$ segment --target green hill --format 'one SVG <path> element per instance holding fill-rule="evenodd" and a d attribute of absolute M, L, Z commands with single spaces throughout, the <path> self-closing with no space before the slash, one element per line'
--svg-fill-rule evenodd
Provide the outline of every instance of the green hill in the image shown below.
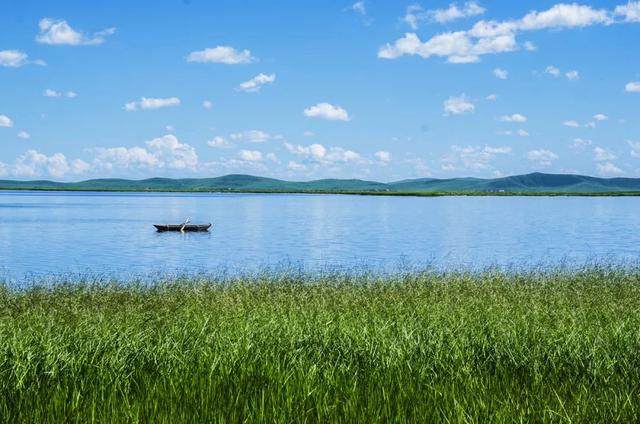
<path fill-rule="evenodd" d="M 247 175 L 235 174 L 212 178 L 191 178 L 187 179 L 153 178 L 141 180 L 113 179 L 98 179 L 66 183 L 42 180 L 28 181 L 0 180 L 0 189 L 9 190 L 72 190 L 95 191 L 227 191 L 250 192 L 304 192 L 411 193 L 505 193 L 579 193 L 640 192 L 640 178 L 600 178 L 580 175 L 534 173 L 493 179 L 469 178 L 457 178 L 445 179 L 425 178 L 385 183 L 355 179 L 325 179 L 302 182 L 290 181 Z"/>

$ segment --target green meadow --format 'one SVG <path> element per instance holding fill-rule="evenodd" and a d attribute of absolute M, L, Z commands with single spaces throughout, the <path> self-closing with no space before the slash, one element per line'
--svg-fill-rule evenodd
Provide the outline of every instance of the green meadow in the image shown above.
<path fill-rule="evenodd" d="M 518 422 L 638 422 L 640 418 L 640 269 L 594 267 L 582 270 L 461 273 L 414 272 L 401 275 L 271 273 L 238 278 L 190 277 L 134 283 L 93 281 L 89 278 L 27 288 L 0 286 L 0 421 L 5 422 Z"/>

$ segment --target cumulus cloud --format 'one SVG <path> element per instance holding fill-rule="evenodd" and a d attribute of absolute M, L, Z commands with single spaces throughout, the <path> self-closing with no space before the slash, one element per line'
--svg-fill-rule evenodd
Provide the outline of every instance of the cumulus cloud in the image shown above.
<path fill-rule="evenodd" d="M 468 31 L 449 32 L 438 34 L 423 42 L 415 33 L 409 33 L 392 43 L 388 43 L 379 49 L 378 58 L 393 59 L 406 55 L 417 55 L 425 59 L 433 56 L 444 57 L 451 63 L 468 63 L 477 62 L 482 55 L 502 53 L 516 50 L 518 46 L 516 35 L 521 32 L 548 29 L 579 28 L 598 24 L 607 25 L 613 23 L 610 11 L 574 3 L 572 4 L 558 4 L 544 11 L 532 11 L 520 19 L 503 21 L 479 21 Z M 420 9 L 414 6 L 406 12 L 405 21 L 415 30 L 421 20 Z"/>
<path fill-rule="evenodd" d="M 391 162 L 392 158 L 392 154 L 387 151 L 378 151 L 373 155 L 377 158 L 376 159 L 383 163 L 387 163 Z"/>
<path fill-rule="evenodd" d="M 467 146 L 463 147 L 454 145 L 451 148 L 451 152 L 440 159 L 442 169 L 446 171 L 466 170 L 475 171 L 480 171 L 490 169 L 492 160 L 498 155 L 503 155 L 511 153 L 512 149 L 509 147 L 498 147 L 486 146 L 482 147 L 474 146 Z"/>
<path fill-rule="evenodd" d="M 19 50 L 2 50 L 0 53 L 0 66 L 17 68 L 29 64 L 44 65 L 46 64 L 43 60 L 38 60 L 30 61 L 27 54 Z"/>
<path fill-rule="evenodd" d="M 559 158 L 555 153 L 549 150 L 543 149 L 537 150 L 532 150 L 527 153 L 527 159 L 532 162 L 541 167 L 547 167 L 551 166 L 553 162 Z"/>
<path fill-rule="evenodd" d="M 263 156 L 261 152 L 260 151 L 250 150 L 241 150 L 241 151 L 237 153 L 241 160 L 252 162 L 259 162 L 263 160 Z"/>
<path fill-rule="evenodd" d="M 468 97 L 464 94 L 458 96 L 453 96 L 443 102 L 443 108 L 446 115 L 460 115 L 468 113 L 473 113 L 475 110 L 475 106 Z"/>
<path fill-rule="evenodd" d="M 208 100 L 204 100 L 202 103 L 202 107 L 206 109 L 211 109 L 213 107 L 213 103 L 212 102 Z"/>
<path fill-rule="evenodd" d="M 526 41 L 523 45 L 524 49 L 531 52 L 538 50 L 537 49 L 536 45 L 532 42 L 530 41 Z"/>
<path fill-rule="evenodd" d="M 493 75 L 497 78 L 502 80 L 506 80 L 508 77 L 508 71 L 505 70 L 500 68 L 495 68 L 493 71 Z"/>
<path fill-rule="evenodd" d="M 8 116 L 0 114 L 0 127 L 10 128 L 13 127 L 13 122 Z"/>
<path fill-rule="evenodd" d="M 34 178 L 43 176 L 47 176 L 55 178 L 63 178 L 68 175 L 76 175 L 83 174 L 90 167 L 87 163 L 79 159 L 70 161 L 61 153 L 56 153 L 50 156 L 41 153 L 35 150 L 29 150 L 18 157 L 12 166 L 10 166 L 8 172 L 17 177 L 26 178 Z"/>
<path fill-rule="evenodd" d="M 486 10 L 474 1 L 469 1 L 460 6 L 455 3 L 451 3 L 448 8 L 428 10 L 423 9 L 420 5 L 416 4 L 408 6 L 406 13 L 403 19 L 413 30 L 417 29 L 422 22 L 435 22 L 443 24 L 454 20 L 476 16 L 483 14 Z"/>
<path fill-rule="evenodd" d="M 193 171 L 197 170 L 198 158 L 196 151 L 192 146 L 180 142 L 172 133 L 164 136 L 145 142 L 146 147 L 130 147 L 98 148 L 93 150 L 95 156 L 92 166 L 96 169 L 110 171 L 117 169 L 128 169 L 135 170 L 156 168 L 160 169 L 183 170 Z"/>
<path fill-rule="evenodd" d="M 600 163 L 596 164 L 597 171 L 600 175 L 607 176 L 616 176 L 623 175 L 624 171 L 611 162 Z"/>
<path fill-rule="evenodd" d="M 49 18 L 42 18 L 39 23 L 39 33 L 36 37 L 36 41 L 40 43 L 54 45 L 69 45 L 73 46 L 86 45 L 99 45 L 105 42 L 107 37 L 115 33 L 115 28 L 109 28 L 92 34 L 88 34 L 81 31 L 76 31 L 64 20 L 57 20 Z"/>
<path fill-rule="evenodd" d="M 617 6 L 614 10 L 615 15 L 623 18 L 627 22 L 640 22 L 640 1 L 630 1 L 625 5 L 621 5 Z"/>
<path fill-rule="evenodd" d="M 517 113 L 510 115 L 505 115 L 500 117 L 499 120 L 503 122 L 515 122 L 522 123 L 527 121 L 527 117 L 521 114 Z"/>
<path fill-rule="evenodd" d="M 604 114 L 600 113 L 593 116 L 593 118 L 597 121 L 604 121 L 608 120 L 608 116 Z"/>
<path fill-rule="evenodd" d="M 556 77 L 560 75 L 560 70 L 556 67 L 552 65 L 550 65 L 546 67 L 544 71 L 545 73 Z"/>
<path fill-rule="evenodd" d="M 616 159 L 616 155 L 609 151 L 603 148 L 599 147 L 595 147 L 593 150 L 594 156 L 594 160 L 597 161 L 610 161 Z"/>
<path fill-rule="evenodd" d="M 526 130 L 522 129 L 518 129 L 515 134 L 521 137 L 528 137 L 530 135 Z"/>
<path fill-rule="evenodd" d="M 220 136 L 217 136 L 212 139 L 206 142 L 209 147 L 218 148 L 227 148 L 232 147 L 231 143 L 228 142 L 225 138 Z"/>
<path fill-rule="evenodd" d="M 150 110 L 157 109 L 165 107 L 176 106 L 181 104 L 181 100 L 176 97 L 164 98 L 149 98 L 143 97 L 138 101 L 132 101 L 125 104 L 124 109 L 126 111 L 131 112 L 139 110 Z"/>
<path fill-rule="evenodd" d="M 203 50 L 191 52 L 187 57 L 187 62 L 212 63 L 217 63 L 231 65 L 252 63 L 258 60 L 254 57 L 253 57 L 250 51 L 246 49 L 241 51 L 229 46 L 217 46 L 213 48 L 207 48 Z"/>
<path fill-rule="evenodd" d="M 259 92 L 264 85 L 274 83 L 277 75 L 273 74 L 268 75 L 261 73 L 249 80 L 244 82 L 239 85 L 238 90 L 246 92 Z"/>
<path fill-rule="evenodd" d="M 327 148 L 321 144 L 316 143 L 308 146 L 294 145 L 289 143 L 285 143 L 284 146 L 290 153 L 304 157 L 309 160 L 320 163 L 328 164 L 335 163 L 342 163 L 351 162 L 360 163 L 364 162 L 362 156 L 357 152 L 339 147 L 335 147 Z"/>
<path fill-rule="evenodd" d="M 378 58 L 393 59 L 406 55 L 417 55 L 425 59 L 433 56 L 444 57 L 451 63 L 473 63 L 479 61 L 480 55 L 493 54 L 515 50 L 517 46 L 514 34 L 503 34 L 492 37 L 474 38 L 464 31 L 439 34 L 424 42 L 414 33 L 408 33 L 403 37 L 390 44 L 381 47 L 378 53 Z"/>
<path fill-rule="evenodd" d="M 18 132 L 17 136 L 22 139 L 26 140 L 30 138 L 31 137 L 29 133 L 25 131 L 21 131 L 19 132 Z"/>
<path fill-rule="evenodd" d="M 44 90 L 43 91 L 43 95 L 44 97 L 55 98 L 64 97 L 62 96 L 69 98 L 73 98 L 77 97 L 77 93 L 76 93 L 72 91 L 68 91 L 65 93 L 60 92 L 49 88 L 48 88 Z"/>
<path fill-rule="evenodd" d="M 486 100 L 491 101 L 493 101 L 497 100 L 498 96 L 497 94 L 491 94 L 486 97 Z"/>
<path fill-rule="evenodd" d="M 628 83 L 627 83 L 625 87 L 625 91 L 627 92 L 634 93 L 640 93 L 640 81 L 632 81 Z"/>
<path fill-rule="evenodd" d="M 245 130 L 247 131 L 238 132 L 230 134 L 230 138 L 235 141 L 245 141 L 255 143 L 260 143 L 265 142 L 271 140 L 280 140 L 284 138 L 278 134 L 273 135 L 261 130 Z"/>
<path fill-rule="evenodd" d="M 631 149 L 630 153 L 632 157 L 639 158 L 640 158 L 640 141 L 628 141 L 628 143 Z"/>
<path fill-rule="evenodd" d="M 576 128 L 580 126 L 580 125 L 577 121 L 573 120 L 566 120 L 568 121 L 564 121 L 563 124 L 564 126 Z"/>
<path fill-rule="evenodd" d="M 564 73 L 568 80 L 579 80 L 580 78 L 578 71 L 574 70 Z"/>
<path fill-rule="evenodd" d="M 304 109 L 304 115 L 308 117 L 318 118 L 327 120 L 336 121 L 336 120 L 343 121 L 350 121 L 351 119 L 347 111 L 343 108 L 339 106 L 336 106 L 326 102 L 322 102 Z"/>

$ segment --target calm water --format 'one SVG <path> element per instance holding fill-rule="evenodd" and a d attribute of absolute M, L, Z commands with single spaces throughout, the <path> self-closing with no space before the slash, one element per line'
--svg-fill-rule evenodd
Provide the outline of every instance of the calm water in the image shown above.
<path fill-rule="evenodd" d="M 215 194 L 127 194 L 0 192 L 0 274 L 4 279 L 18 280 L 55 274 L 87 273 L 120 277 L 143 276 L 156 273 L 195 272 L 213 273 L 247 271 L 291 265 L 311 269 L 363 267 L 375 269 L 396 270 L 404 266 L 466 267 L 475 269 L 488 266 L 528 267 L 561 263 L 578 265 L 593 261 L 636 262 L 640 259 L 640 198 L 452 197 L 430 198 L 296 195 Z M 152 223 L 178 223 L 190 216 L 193 222 L 214 222 L 213 232 L 201 234 L 155 233 Z"/>

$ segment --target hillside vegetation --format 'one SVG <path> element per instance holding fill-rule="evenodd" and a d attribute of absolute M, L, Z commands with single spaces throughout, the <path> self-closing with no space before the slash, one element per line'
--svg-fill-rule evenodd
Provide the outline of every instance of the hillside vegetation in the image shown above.
<path fill-rule="evenodd" d="M 353 179 L 326 179 L 303 182 L 297 182 L 245 175 L 230 175 L 213 178 L 178 179 L 156 178 L 141 180 L 111 179 L 97 179 L 79 182 L 66 183 L 47 181 L 22 181 L 0 180 L 0 189 L 70 190 L 127 191 L 203 191 L 273 192 L 360 193 L 534 193 L 591 193 L 640 192 L 640 178 L 601 178 L 577 175 L 532 173 L 523 175 L 492 179 L 466 178 L 440 179 L 419 179 L 385 183 Z"/>

